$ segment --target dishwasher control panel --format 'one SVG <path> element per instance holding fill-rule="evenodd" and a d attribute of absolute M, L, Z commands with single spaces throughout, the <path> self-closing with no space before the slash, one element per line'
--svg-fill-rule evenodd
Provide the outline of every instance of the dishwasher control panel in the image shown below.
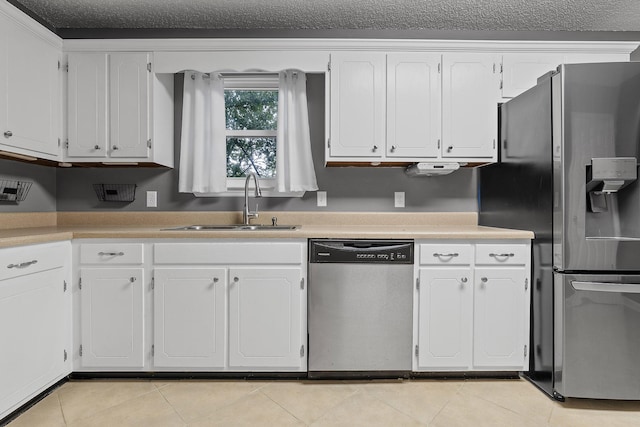
<path fill-rule="evenodd" d="M 347 240 L 325 239 L 311 239 L 309 247 L 310 252 L 309 263 L 383 263 L 406 264 L 413 264 L 413 252 L 414 244 L 413 240 L 377 240 L 361 239 Z"/>

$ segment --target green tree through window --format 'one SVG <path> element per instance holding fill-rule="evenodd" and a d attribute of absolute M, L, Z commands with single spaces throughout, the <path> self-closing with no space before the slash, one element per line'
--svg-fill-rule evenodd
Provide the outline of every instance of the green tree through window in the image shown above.
<path fill-rule="evenodd" d="M 227 178 L 244 177 L 248 172 L 253 171 L 261 178 L 274 178 L 276 171 L 276 142 L 278 102 L 278 90 L 255 90 L 225 89 L 225 106 L 227 135 L 226 142 L 227 164 Z"/>

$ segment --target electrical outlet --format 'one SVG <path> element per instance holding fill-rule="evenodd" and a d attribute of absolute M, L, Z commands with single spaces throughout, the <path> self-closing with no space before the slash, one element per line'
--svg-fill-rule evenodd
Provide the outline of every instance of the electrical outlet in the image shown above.
<path fill-rule="evenodd" d="M 325 191 L 317 191 L 317 206 L 320 207 L 326 207 L 327 205 L 327 192 Z"/>
<path fill-rule="evenodd" d="M 147 191 L 146 194 L 146 206 L 152 208 L 158 207 L 157 206 L 157 191 Z"/>
<path fill-rule="evenodd" d="M 394 195 L 394 206 L 397 208 L 404 208 L 405 206 L 405 192 L 395 192 Z"/>

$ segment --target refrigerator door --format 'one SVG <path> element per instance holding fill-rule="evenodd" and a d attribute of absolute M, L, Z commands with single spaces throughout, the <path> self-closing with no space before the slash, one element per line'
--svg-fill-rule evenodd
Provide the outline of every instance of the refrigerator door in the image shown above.
<path fill-rule="evenodd" d="M 636 254 L 640 252 L 640 185 L 637 180 L 637 161 L 640 157 L 640 63 L 564 64 L 552 79 L 552 89 L 554 188 L 554 268 L 563 271 L 640 271 Z"/>
<path fill-rule="evenodd" d="M 640 350 L 640 275 L 605 274 L 601 275 L 569 274 L 555 273 L 555 391 L 565 397 L 640 400 L 640 370 L 638 366 L 638 357 Z"/>

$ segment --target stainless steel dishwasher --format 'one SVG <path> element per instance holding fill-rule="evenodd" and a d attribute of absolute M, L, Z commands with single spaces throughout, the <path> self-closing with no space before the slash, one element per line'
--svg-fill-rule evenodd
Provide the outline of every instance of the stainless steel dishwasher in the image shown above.
<path fill-rule="evenodd" d="M 413 240 L 355 240 L 311 239 L 309 247 L 308 325 L 309 336 L 308 378 L 371 377 L 407 377 L 412 368 L 413 244 Z"/>

